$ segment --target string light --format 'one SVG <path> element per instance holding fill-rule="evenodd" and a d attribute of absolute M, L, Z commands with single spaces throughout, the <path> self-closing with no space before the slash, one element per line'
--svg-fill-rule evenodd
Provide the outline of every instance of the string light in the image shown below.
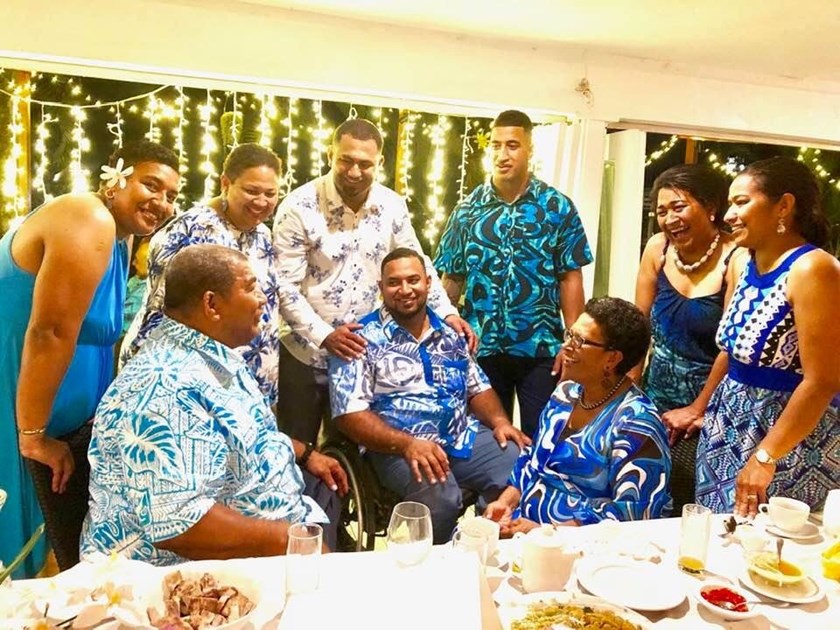
<path fill-rule="evenodd" d="M 32 183 L 33 188 L 37 190 L 41 193 L 44 202 L 48 201 L 54 197 L 47 192 L 45 179 L 49 166 L 49 158 L 47 150 L 47 141 L 50 136 L 48 125 L 54 122 L 57 122 L 57 118 L 53 118 L 50 114 L 45 112 L 45 107 L 40 105 L 40 119 L 35 131 L 35 141 L 33 146 L 34 152 L 34 171 Z"/>
<path fill-rule="evenodd" d="M 458 203 L 462 202 L 466 194 L 466 168 L 468 155 L 471 150 L 469 139 L 470 135 L 470 119 L 465 116 L 464 121 L 464 129 L 462 137 L 461 158 L 459 169 L 459 181 L 458 179 L 459 192 Z"/>
<path fill-rule="evenodd" d="M 327 140 L 332 130 L 326 127 L 322 109 L 322 100 L 313 101 L 312 107 L 316 123 L 316 127 L 307 127 L 311 137 L 310 162 L 310 173 L 312 177 L 320 177 L 323 173 L 324 157 L 327 153 Z"/>
<path fill-rule="evenodd" d="M 203 199 L 205 203 L 215 195 L 218 173 L 215 166 L 214 157 L 219 149 L 216 139 L 217 128 L 213 122 L 217 109 L 210 90 L 208 90 L 205 104 L 199 106 L 199 116 L 203 129 L 201 145 L 202 162 L 200 166 L 200 172 L 205 173 Z"/>
<path fill-rule="evenodd" d="M 25 130 L 21 108 L 29 92 L 30 84 L 16 84 L 12 81 L 14 95 L 11 99 L 11 115 L 8 127 L 10 134 L 10 147 L 9 154 L 3 164 L 3 177 L 2 192 L 5 199 L 4 210 L 6 214 L 17 217 L 25 213 L 27 206 L 26 199 L 21 193 L 18 180 L 25 175 L 24 154 L 24 136 Z"/>
<path fill-rule="evenodd" d="M 822 152 L 820 149 L 810 149 L 804 146 L 799 149 L 797 160 L 804 162 L 810 162 L 812 168 L 816 176 L 828 182 L 828 184 L 833 186 L 840 191 L 840 179 L 825 168 L 819 159 Z M 812 152 L 810 156 L 808 152 Z"/>
<path fill-rule="evenodd" d="M 398 190 L 407 201 L 411 199 L 414 193 L 411 184 L 411 174 L 413 167 L 413 154 L 414 136 L 417 122 L 419 115 L 411 112 L 407 112 L 403 115 L 404 120 L 401 126 L 401 133 L 399 143 L 399 157 L 397 167 L 397 182 Z"/>
<path fill-rule="evenodd" d="M 157 124 L 158 112 L 160 107 L 159 102 L 155 95 L 151 95 L 148 100 L 148 103 L 143 113 L 144 117 L 149 119 L 149 131 L 144 135 L 149 141 L 160 143 L 161 139 L 161 131 Z"/>
<path fill-rule="evenodd" d="M 76 193 L 80 193 L 89 190 L 90 182 L 90 171 L 84 167 L 83 160 L 85 153 L 89 152 L 91 147 L 89 139 L 85 135 L 83 123 L 87 117 L 86 112 L 80 107 L 71 107 L 70 112 L 73 122 L 73 129 L 71 133 L 71 137 L 73 144 L 70 153 L 70 160 L 71 192 Z"/>
<path fill-rule="evenodd" d="M 235 148 L 239 143 L 239 117 L 237 96 L 237 92 L 234 91 L 232 101 L 233 106 L 232 113 L 233 114 L 231 124 L 231 148 Z"/>
<path fill-rule="evenodd" d="M 189 165 L 187 151 L 184 142 L 185 128 L 188 124 L 186 113 L 186 105 L 188 98 L 185 94 L 182 87 L 177 87 L 178 95 L 175 102 L 178 107 L 178 124 L 173 130 L 175 152 L 177 152 L 179 165 L 179 173 L 182 178 L 186 179 L 189 171 Z M 181 187 L 176 201 L 179 207 L 186 202 L 186 198 L 184 194 L 184 187 Z"/>
<path fill-rule="evenodd" d="M 287 157 L 286 162 L 288 166 L 285 178 L 287 193 L 291 191 L 297 182 L 295 175 L 295 168 L 298 162 L 296 155 L 296 150 L 298 145 L 297 140 L 299 136 L 299 131 L 293 122 L 299 112 L 298 105 L 298 99 L 294 98 L 289 98 L 286 122 L 287 130 Z"/>
<path fill-rule="evenodd" d="M 658 160 L 671 150 L 676 145 L 679 140 L 679 136 L 673 134 L 669 139 L 661 142 L 659 148 L 651 152 L 651 154 L 646 157 L 645 166 L 648 166 Z"/>
<path fill-rule="evenodd" d="M 728 157 L 725 161 L 721 161 L 716 153 L 710 152 L 707 157 L 710 166 L 714 169 L 722 173 L 731 178 L 734 178 L 740 171 L 744 169 L 745 165 L 735 157 Z"/>
<path fill-rule="evenodd" d="M 264 93 L 260 95 L 261 108 L 260 106 L 260 116 L 257 128 L 259 134 L 259 144 L 267 148 L 271 148 L 273 144 L 273 139 L 272 122 L 277 118 L 278 112 L 274 98 Z"/>
<path fill-rule="evenodd" d="M 435 243 L 446 215 L 442 203 L 443 190 L 441 185 L 445 164 L 445 153 L 446 137 L 451 125 L 445 116 L 439 114 L 437 123 L 428 128 L 433 148 L 427 179 L 428 190 L 427 205 L 430 215 L 426 226 L 423 232 L 429 243 Z"/>

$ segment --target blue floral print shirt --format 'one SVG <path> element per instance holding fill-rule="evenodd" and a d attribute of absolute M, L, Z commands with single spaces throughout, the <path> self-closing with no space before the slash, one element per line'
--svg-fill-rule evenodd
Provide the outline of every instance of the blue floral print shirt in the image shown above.
<path fill-rule="evenodd" d="M 532 446 L 522 451 L 511 475 L 510 483 L 522 492 L 519 509 L 513 514 L 541 523 L 558 523 L 574 519 L 583 525 L 610 519 L 620 521 L 656 518 L 669 515 L 671 502 L 669 488 L 671 464 L 667 435 L 654 405 L 641 390 L 633 386 L 624 394 L 607 403 L 599 414 L 581 429 L 568 428 L 569 416 L 580 394 L 580 385 L 571 381 L 563 381 L 557 386 L 541 416 L 537 436 Z"/>
<path fill-rule="evenodd" d="M 238 352 L 165 316 L 137 355 L 115 379 L 97 408 L 88 456 L 90 463 L 90 508 L 82 530 L 81 555 L 114 550 L 129 543 L 128 552 L 131 558 L 162 565 L 185 561 L 179 555 L 154 547 L 154 543 L 178 536 L 196 524 L 214 504 L 220 504 L 251 517 L 273 520 L 328 522 L 326 515 L 312 499 L 303 495 L 304 483 L 290 439 L 277 429 L 275 417 L 260 394 L 257 383 Z"/>
<path fill-rule="evenodd" d="M 480 339 L 479 356 L 502 354 L 529 357 L 554 357 L 559 350 L 563 332 L 558 281 L 563 273 L 583 267 L 593 260 L 582 224 L 572 201 L 552 187 L 532 176 L 525 192 L 511 204 L 501 199 L 490 182 L 480 185 L 452 212 L 440 242 L 434 264 L 436 269 L 445 273 L 463 276 L 465 281 L 463 315 Z"/>
<path fill-rule="evenodd" d="M 470 457 L 479 422 L 467 409 L 469 398 L 489 388 L 489 380 L 471 356 L 464 339 L 427 307 L 430 326 L 419 340 L 397 324 L 385 308 L 381 308 L 359 321 L 364 327 L 358 331 L 368 342 L 364 357 L 349 362 L 330 356 L 330 392 L 333 417 L 366 410 L 372 411 L 392 427 L 409 433 L 414 437 L 438 442 L 450 456 L 463 458 Z"/>
<path fill-rule="evenodd" d="M 123 342 L 120 357 L 120 368 L 133 356 L 163 318 L 163 302 L 165 290 L 164 273 L 169 262 L 178 251 L 190 245 L 204 243 L 217 244 L 239 251 L 247 256 L 266 300 L 258 334 L 249 344 L 238 349 L 254 375 L 270 405 L 276 404 L 279 355 L 279 331 L 277 261 L 270 230 L 262 224 L 247 232 L 241 232 L 210 207 L 198 205 L 178 216 L 152 238 L 149 249 L 149 271 L 146 301 L 135 318 Z"/>

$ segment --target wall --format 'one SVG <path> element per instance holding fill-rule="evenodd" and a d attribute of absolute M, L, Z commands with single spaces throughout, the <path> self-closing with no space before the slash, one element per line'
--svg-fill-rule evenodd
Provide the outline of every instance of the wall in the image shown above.
<path fill-rule="evenodd" d="M 210 75 L 235 88 L 235 82 L 260 82 L 283 93 L 377 102 L 458 113 L 473 112 L 491 113 L 512 105 L 543 115 L 570 113 L 603 121 L 647 121 L 680 128 L 703 128 L 743 131 L 775 138 L 840 146 L 840 83 L 807 87 L 793 81 L 736 76 L 709 79 L 707 69 L 675 67 L 665 63 L 601 57 L 558 45 L 508 42 L 347 20 L 232 1 L 208 0 L 148 0 L 126 3 L 109 0 L 5 0 L 0 25 L 0 65 L 33 67 L 32 61 L 22 63 L 17 58 L 39 59 L 43 70 L 75 72 L 74 66 L 56 62 L 56 57 L 74 57 L 78 66 L 93 62 L 100 66 L 84 73 L 138 80 L 137 73 L 153 82 L 167 81 L 166 75 L 188 76 L 188 82 L 204 85 Z M 586 73 L 595 95 L 591 106 L 573 89 Z M 776 82 L 776 86 L 756 85 L 760 81 Z"/>

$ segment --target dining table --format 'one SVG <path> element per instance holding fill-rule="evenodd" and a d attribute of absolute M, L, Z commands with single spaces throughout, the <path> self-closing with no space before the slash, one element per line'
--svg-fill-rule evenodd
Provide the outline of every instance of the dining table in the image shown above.
<path fill-rule="evenodd" d="M 332 553 L 321 556 L 317 587 L 304 593 L 285 594 L 286 560 L 283 556 L 184 563 L 180 570 L 222 570 L 227 575 L 243 575 L 260 587 L 259 603 L 248 619 L 245 630 L 293 630 L 309 628 L 420 629 L 456 629 L 507 630 L 509 622 L 504 613 L 509 606 L 529 596 L 522 589 L 521 568 L 522 538 L 499 541 L 496 553 L 482 566 L 476 554 L 459 551 L 449 544 L 433 546 L 428 556 L 416 566 L 401 567 L 387 550 L 353 553 Z M 564 545 L 579 556 L 563 591 L 571 596 L 603 594 L 586 591 L 580 572 L 603 563 L 637 563 L 641 567 L 656 567 L 656 583 L 643 584 L 652 593 L 665 588 L 683 593 L 685 597 L 666 610 L 636 610 L 649 628 L 687 628 L 790 629 L 840 628 L 840 582 L 823 577 L 819 554 L 832 542 L 823 531 L 807 540 L 785 540 L 784 556 L 803 568 L 819 587 L 821 596 L 807 604 L 787 604 L 756 594 L 758 614 L 750 619 L 730 623 L 698 605 L 695 593 L 703 581 L 727 582 L 737 585 L 746 568 L 745 549 L 724 530 L 725 515 L 714 515 L 705 570 L 696 576 L 677 569 L 680 518 L 627 522 L 610 521 L 582 527 L 556 527 Z M 15 594 L 36 593 L 50 585 L 52 598 L 63 589 L 80 588 L 92 583 L 90 563 L 85 562 L 52 578 L 20 581 L 0 587 L 0 610 Z M 111 571 L 109 578 L 115 582 L 155 584 L 177 567 L 145 567 L 138 571 L 139 562 L 127 561 Z M 25 624 L 20 617 L 16 626 L 13 619 L 0 627 L 23 628 Z M 105 622 L 100 628 L 118 628 L 119 624 Z M 639 585 L 630 583 L 626 587 L 639 589 Z M 760 516 L 755 525 L 763 529 Z"/>

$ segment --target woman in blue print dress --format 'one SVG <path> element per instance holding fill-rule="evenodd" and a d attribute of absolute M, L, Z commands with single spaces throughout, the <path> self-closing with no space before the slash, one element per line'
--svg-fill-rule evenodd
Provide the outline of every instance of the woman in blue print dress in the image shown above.
<path fill-rule="evenodd" d="M 672 457 L 671 493 L 674 500 L 674 512 L 679 513 L 683 504 L 695 502 L 695 454 L 699 431 L 709 399 L 726 371 L 726 356 L 720 354 L 715 342 L 715 334 L 726 303 L 734 286 L 730 261 L 736 250 L 732 236 L 720 229 L 727 207 L 728 184 L 721 174 L 704 165 L 690 164 L 673 167 L 657 177 L 652 187 L 651 198 L 660 231 L 649 239 L 641 260 L 636 287 L 636 305 L 651 318 L 652 348 L 642 387 L 657 407 L 668 430 Z M 630 373 L 638 382 L 642 367 L 641 363 Z"/>
<path fill-rule="evenodd" d="M 730 188 L 731 207 L 725 215 L 737 244 L 752 252 L 717 331 L 717 343 L 729 355 L 728 372 L 712 396 L 703 424 L 697 458 L 697 501 L 717 511 L 753 515 L 768 496 L 790 496 L 804 501 L 819 510 L 829 489 L 840 485 L 840 362 L 837 357 L 840 335 L 836 312 L 840 299 L 840 264 L 836 258 L 818 248 L 828 243 L 828 224 L 819 207 L 819 188 L 814 176 L 803 163 L 787 158 L 774 158 L 750 164 L 733 182 Z"/>
<path fill-rule="evenodd" d="M 624 521 L 659 517 L 667 512 L 670 504 L 668 485 L 671 467 L 666 431 L 651 400 L 635 386 L 626 373 L 644 357 L 651 339 L 648 319 L 637 307 L 621 299 L 606 297 L 589 300 L 581 317 L 565 333 L 563 353 L 564 380 L 557 386 L 541 416 L 536 438 L 530 448 L 523 450 L 510 477 L 509 485 L 496 501 L 488 505 L 485 516 L 500 523 L 504 535 L 531 529 L 541 523 L 584 525 L 607 519 Z"/>
<path fill-rule="evenodd" d="M 158 144 L 143 142 L 117 150 L 102 176 L 103 181 L 98 193 L 67 194 L 48 201 L 0 240 L 0 443 L 0 485 L 10 497 L 0 515 L 0 560 L 8 564 L 44 520 L 30 471 L 42 479 L 51 479 L 51 489 L 39 483 L 40 500 L 53 507 L 47 513 L 63 520 L 61 526 L 47 521 L 47 535 L 53 540 L 66 533 L 67 523 L 81 527 L 81 517 L 69 520 L 65 513 L 87 509 L 77 501 L 61 505 L 62 496 L 83 496 L 87 493 L 86 457 L 75 461 L 68 446 L 68 435 L 77 436 L 94 413 L 95 407 L 113 377 L 113 345 L 120 335 L 127 274 L 127 236 L 152 233 L 170 216 L 180 182 L 177 156 Z M 44 562 L 47 547 L 40 542 L 16 576 L 33 576 Z M 71 549 L 64 558 L 57 547 L 56 559 L 62 569 L 79 557 Z"/>

